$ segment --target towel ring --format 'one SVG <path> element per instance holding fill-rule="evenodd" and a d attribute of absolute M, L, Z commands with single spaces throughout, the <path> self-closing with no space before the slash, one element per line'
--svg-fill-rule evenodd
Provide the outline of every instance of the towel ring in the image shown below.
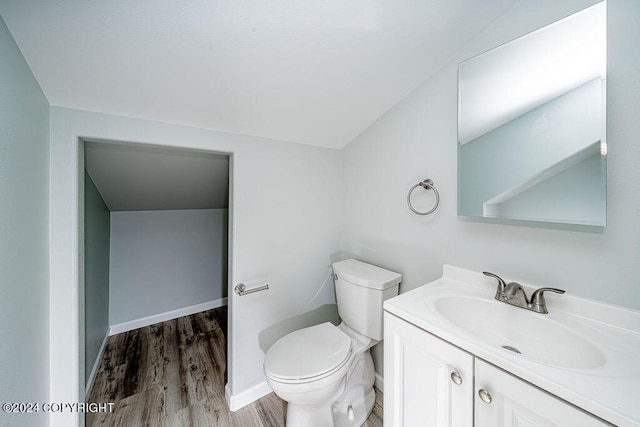
<path fill-rule="evenodd" d="M 433 181 L 430 179 L 426 179 L 411 187 L 407 195 L 407 203 L 410 209 L 415 213 L 419 215 L 428 215 L 434 212 L 437 208 L 439 204 L 439 194 L 437 190 L 434 185 Z M 432 209 L 426 212 L 420 212 L 414 208 L 411 202 L 411 197 L 412 193 L 417 187 L 421 187 L 427 190 L 433 190 L 435 194 L 435 204 Z"/>

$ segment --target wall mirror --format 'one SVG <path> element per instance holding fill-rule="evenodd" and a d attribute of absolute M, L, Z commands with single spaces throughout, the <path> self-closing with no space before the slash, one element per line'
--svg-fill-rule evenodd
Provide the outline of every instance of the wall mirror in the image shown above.
<path fill-rule="evenodd" d="M 606 222 L 606 157 L 607 147 L 605 139 L 606 39 L 606 3 L 602 2 L 459 64 L 458 75 L 458 214 L 462 216 L 597 226 L 603 227 Z"/>

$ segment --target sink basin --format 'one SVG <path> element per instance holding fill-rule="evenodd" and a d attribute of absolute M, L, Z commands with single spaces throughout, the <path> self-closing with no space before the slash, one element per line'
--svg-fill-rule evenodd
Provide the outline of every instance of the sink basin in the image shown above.
<path fill-rule="evenodd" d="M 491 299 L 476 297 L 454 296 L 442 296 L 435 301 L 435 308 L 439 315 L 458 328 L 475 339 L 499 347 L 525 358 L 563 368 L 578 369 L 596 368 L 605 364 L 605 357 L 596 345 L 583 338 L 571 329 L 545 315 L 538 314 Z"/>

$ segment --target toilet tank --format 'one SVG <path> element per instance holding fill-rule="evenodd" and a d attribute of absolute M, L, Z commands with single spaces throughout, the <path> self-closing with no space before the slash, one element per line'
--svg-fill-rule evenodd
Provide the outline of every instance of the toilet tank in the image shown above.
<path fill-rule="evenodd" d="M 354 330 L 368 337 L 381 341 L 383 336 L 383 301 L 397 295 L 402 276 L 397 273 L 366 263 L 352 259 L 333 263 L 333 270 L 337 277 L 335 283 L 338 312 L 344 323 Z"/>

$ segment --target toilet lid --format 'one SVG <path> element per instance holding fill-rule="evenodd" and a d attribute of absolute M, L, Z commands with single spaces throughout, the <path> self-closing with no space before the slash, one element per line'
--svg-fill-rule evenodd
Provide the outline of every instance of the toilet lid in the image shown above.
<path fill-rule="evenodd" d="M 351 352 L 351 339 L 331 323 L 328 322 L 292 332 L 278 340 L 267 352 L 264 363 L 265 371 L 269 376 L 287 380 L 296 380 L 317 377 L 338 367 L 348 358 Z"/>

